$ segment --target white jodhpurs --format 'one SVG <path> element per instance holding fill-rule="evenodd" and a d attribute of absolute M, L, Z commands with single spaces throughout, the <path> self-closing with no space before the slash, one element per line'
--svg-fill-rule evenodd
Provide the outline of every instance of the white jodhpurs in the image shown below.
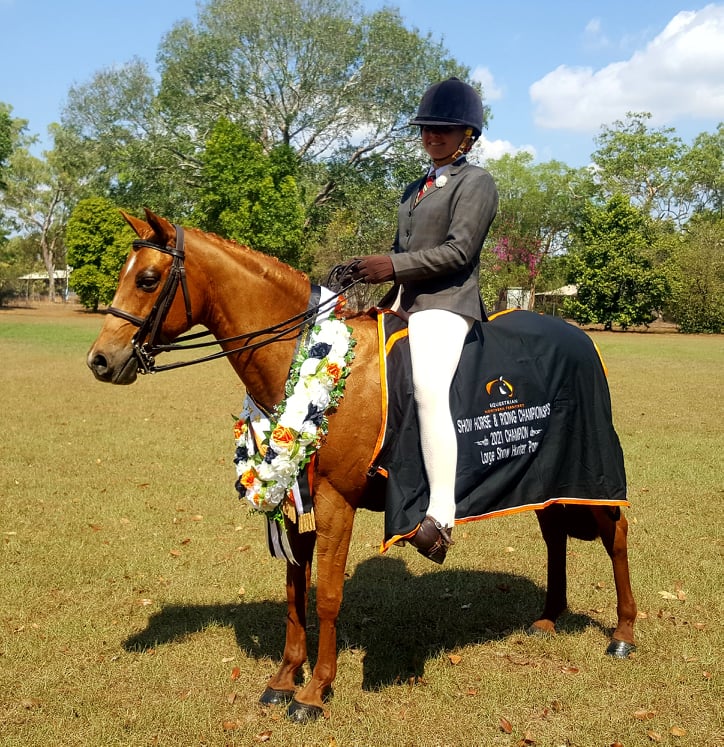
<path fill-rule="evenodd" d="M 457 437 L 450 409 L 450 387 L 458 365 L 465 339 L 473 324 L 471 319 L 445 310 L 434 309 L 415 312 L 409 316 L 408 328 L 414 392 L 420 430 L 421 448 L 430 490 L 430 504 L 426 513 L 445 526 L 453 527 L 455 515 L 455 484 L 457 461 Z"/>

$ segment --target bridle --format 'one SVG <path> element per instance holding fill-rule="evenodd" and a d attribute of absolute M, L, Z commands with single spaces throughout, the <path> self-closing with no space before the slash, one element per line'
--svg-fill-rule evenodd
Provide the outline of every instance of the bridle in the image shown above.
<path fill-rule="evenodd" d="M 153 373 L 192 365 L 239 353 L 250 351 L 275 342 L 295 339 L 314 323 L 319 313 L 333 309 L 339 300 L 335 295 L 320 303 L 320 286 L 313 286 L 308 307 L 305 311 L 267 328 L 232 337 L 193 342 L 212 335 L 207 331 L 178 337 L 175 343 L 163 343 L 161 327 L 175 298 L 180 284 L 183 296 L 187 323 L 191 327 L 193 323 L 190 297 L 187 284 L 185 267 L 184 228 L 175 223 L 175 246 L 138 239 L 133 241 L 134 252 L 143 247 L 153 249 L 169 255 L 173 258 L 169 273 L 148 315 L 144 318 L 111 305 L 105 312 L 139 327 L 130 342 L 141 374 Z M 226 343 L 236 342 L 246 340 L 244 344 L 190 360 L 157 365 L 154 357 L 161 352 L 199 349 Z M 359 281 L 353 281 L 338 290 L 341 296 Z"/>
<path fill-rule="evenodd" d="M 107 313 L 130 322 L 139 328 L 132 338 L 133 352 L 139 363 L 139 371 L 144 374 L 157 371 L 154 354 L 163 347 L 159 344 L 161 335 L 160 330 L 176 294 L 179 284 L 181 285 L 188 325 L 192 324 L 191 304 L 188 289 L 184 264 L 185 252 L 183 227 L 174 223 L 176 235 L 175 246 L 162 245 L 141 239 L 133 240 L 133 251 L 147 247 L 172 256 L 173 260 L 168 276 L 149 314 L 144 319 L 112 305 L 107 309 Z"/>

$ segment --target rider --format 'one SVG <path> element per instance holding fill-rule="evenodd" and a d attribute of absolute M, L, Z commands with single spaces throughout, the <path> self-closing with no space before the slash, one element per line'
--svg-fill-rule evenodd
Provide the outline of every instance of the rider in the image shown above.
<path fill-rule="evenodd" d="M 420 553 L 438 563 L 444 562 L 455 519 L 455 486 L 457 455 L 457 438 L 450 410 L 449 393 L 465 340 L 474 322 L 487 320 L 479 289 L 479 263 L 483 243 L 498 209 L 498 192 L 490 173 L 467 162 L 466 156 L 483 129 L 483 104 L 475 88 L 453 77 L 431 86 L 422 97 L 416 117 L 409 124 L 419 126 L 423 146 L 431 160 L 426 176 L 405 188 L 398 210 L 398 228 L 391 254 L 365 256 L 352 264 L 353 278 L 370 284 L 393 280 L 400 287 L 393 307 L 410 316 L 408 326 L 414 394 L 420 428 L 421 448 L 430 491 L 430 500 L 426 515 L 414 534 L 407 537 Z"/>

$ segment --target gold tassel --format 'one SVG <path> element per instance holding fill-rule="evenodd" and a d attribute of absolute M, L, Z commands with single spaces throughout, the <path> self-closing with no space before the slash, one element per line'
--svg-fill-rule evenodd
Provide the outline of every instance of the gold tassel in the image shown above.
<path fill-rule="evenodd" d="M 297 513 L 296 508 L 293 502 L 287 499 L 285 499 L 282 505 L 282 513 L 288 518 L 290 522 L 295 523 L 297 522 Z"/>
<path fill-rule="evenodd" d="M 316 529 L 316 524 L 313 507 L 308 513 L 300 514 L 298 518 L 298 531 L 301 533 L 313 531 Z"/>

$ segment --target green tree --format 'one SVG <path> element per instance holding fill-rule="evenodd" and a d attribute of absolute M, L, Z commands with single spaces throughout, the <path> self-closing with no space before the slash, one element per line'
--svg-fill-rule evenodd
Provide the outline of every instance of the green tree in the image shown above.
<path fill-rule="evenodd" d="M 687 225 L 672 258 L 672 296 L 670 310 L 673 319 L 684 333 L 721 333 L 724 329 L 724 219 L 711 214 L 704 214 L 693 218 Z"/>
<path fill-rule="evenodd" d="M 70 286 L 77 294 L 82 305 L 96 311 L 101 304 L 107 305 L 111 303 L 117 284 L 120 271 L 127 257 L 135 234 L 125 222 L 116 206 L 108 198 L 96 197 L 83 199 L 78 203 L 68 221 L 65 238 L 68 254 L 68 261 L 74 268 L 69 281 Z"/>
<path fill-rule="evenodd" d="M 159 55 L 163 80 L 158 98 L 176 132 L 208 132 L 221 115 L 253 132 L 267 150 L 281 143 L 293 148 L 302 163 L 343 160 L 358 165 L 373 153 L 389 150 L 403 142 L 408 148 L 413 131 L 406 125 L 424 89 L 433 81 L 450 75 L 467 76 L 467 69 L 455 63 L 440 44 L 405 27 L 398 12 L 389 8 L 361 15 L 356 4 L 343 0 L 211 0 L 201 8 L 196 25 L 188 21 L 177 24 L 162 42 Z M 329 195 L 329 183 L 312 197 L 317 201 Z"/>
<path fill-rule="evenodd" d="M 64 214 L 64 188 L 62 176 L 55 171 L 49 161 L 33 156 L 26 147 L 17 147 L 11 155 L 6 188 L 3 197 L 6 218 L 16 233 L 35 241 L 49 279 L 49 301 L 55 300 L 55 269 L 64 264 L 64 249 L 62 241 L 62 233 Z"/>
<path fill-rule="evenodd" d="M 71 87 L 61 118 L 67 143 L 80 144 L 85 167 L 84 181 L 92 194 L 105 196 L 117 203 L 137 209 L 147 206 L 175 221 L 189 214 L 195 201 L 194 197 L 201 162 L 197 156 L 204 142 L 173 137 L 157 105 L 156 82 L 143 61 L 135 58 L 126 64 L 98 71 L 87 83 Z"/>
<path fill-rule="evenodd" d="M 0 102 L 0 190 L 6 188 L 5 176 L 5 172 L 8 167 L 8 160 L 13 150 L 13 123 L 10 115 L 11 109 L 7 104 Z"/>
<path fill-rule="evenodd" d="M 198 205 L 192 217 L 199 227 L 230 238 L 276 257 L 294 266 L 299 266 L 305 216 L 301 193 L 297 182 L 298 162 L 288 146 L 279 145 L 267 155 L 259 142 L 253 139 L 239 127 L 222 118 L 215 125 L 202 156 L 202 186 L 199 191 Z"/>
<path fill-rule="evenodd" d="M 701 133 L 695 139 L 691 147 L 684 154 L 682 160 L 682 189 L 698 213 L 710 211 L 720 218 L 724 217 L 724 123 L 719 123 L 716 133 Z"/>
<path fill-rule="evenodd" d="M 8 239 L 0 238 L 0 306 L 19 296 L 23 289 L 23 282 L 19 278 L 25 273 L 40 269 L 35 254 L 35 244 L 31 239 L 18 236 L 14 236 Z"/>
<path fill-rule="evenodd" d="M 681 172 L 681 159 L 684 152 L 684 145 L 673 128 L 650 128 L 647 124 L 652 115 L 646 112 L 634 113 L 630 111 L 624 121 L 618 120 L 611 126 L 603 126 L 596 142 L 599 148 L 591 155 L 596 167 L 595 173 L 605 196 L 610 197 L 617 194 L 626 195 L 635 206 L 658 219 L 669 219 L 681 224 L 688 216 L 690 206 L 683 198 L 678 188 Z"/>
<path fill-rule="evenodd" d="M 577 186 L 589 178 L 583 171 L 576 171 L 557 161 L 534 164 L 532 154 L 521 152 L 515 155 L 505 155 L 499 159 L 487 162 L 486 166 L 496 180 L 500 197 L 499 209 L 488 242 L 499 262 L 496 266 L 499 279 L 498 292 L 507 287 L 523 287 L 529 289 L 532 307 L 539 278 L 549 260 L 565 251 L 569 234 L 582 200 Z"/>
<path fill-rule="evenodd" d="M 14 146 L 8 161 L 5 188 L 2 193 L 2 204 L 5 222 L 13 232 L 35 243 L 37 253 L 41 258 L 49 279 L 49 300 L 55 300 L 55 270 L 66 268 L 65 251 L 63 235 L 67 218 L 75 202 L 86 188 L 84 179 L 85 165 L 83 151 L 78 142 L 72 138 L 59 125 L 53 124 L 48 128 L 53 141 L 53 148 L 38 157 L 32 154 L 30 149 L 37 141 L 37 137 L 26 135 L 27 124 L 26 120 L 13 120 Z"/>
<path fill-rule="evenodd" d="M 628 198 L 622 195 L 614 195 L 603 208 L 589 203 L 584 212 L 583 219 L 576 229 L 573 246 L 568 256 L 568 282 L 578 285 L 578 295 L 564 304 L 565 312 L 580 323 L 599 323 L 609 330 L 616 324 L 625 329 L 632 325 L 647 324 L 664 305 L 670 294 L 669 283 L 663 270 L 655 266 L 652 258 L 655 250 L 656 234 L 653 222 L 647 214 L 630 204 Z"/>
<path fill-rule="evenodd" d="M 358 170 L 343 162 L 333 165 L 329 172 L 337 187 L 330 200 L 317 206 L 317 211 L 326 213 L 317 222 L 322 226 L 312 246 L 314 261 L 312 271 L 315 278 L 324 283 L 332 267 L 359 256 L 390 252 L 393 243 L 397 222 L 397 210 L 401 193 L 406 185 L 421 175 L 420 161 L 416 158 L 402 159 L 395 162 L 393 169 L 382 155 L 371 155 L 364 170 Z M 350 301 L 358 309 L 368 308 L 382 297 L 390 286 L 374 286 L 361 284 L 354 287 Z"/>
<path fill-rule="evenodd" d="M 405 27 L 398 12 L 387 7 L 366 15 L 348 0 L 211 0 L 199 6 L 198 21 L 177 23 L 161 43 L 158 55 L 161 81 L 157 91 L 152 75 L 137 60 L 118 70 L 101 72 L 87 85 L 71 89 L 62 121 L 87 143 L 96 160 L 96 175 L 105 176 L 113 199 L 134 207 L 146 204 L 179 220 L 191 215 L 202 183 L 203 151 L 218 120 L 223 117 L 252 135 L 267 155 L 280 145 L 290 146 L 299 161 L 308 219 L 318 205 L 329 200 L 339 185 L 325 166 L 343 163 L 362 170 L 372 155 L 393 161 L 404 153 L 419 152 L 416 133 L 407 123 L 423 91 L 432 82 L 451 75 L 467 78 L 468 69 L 456 63 L 439 42 Z"/>

